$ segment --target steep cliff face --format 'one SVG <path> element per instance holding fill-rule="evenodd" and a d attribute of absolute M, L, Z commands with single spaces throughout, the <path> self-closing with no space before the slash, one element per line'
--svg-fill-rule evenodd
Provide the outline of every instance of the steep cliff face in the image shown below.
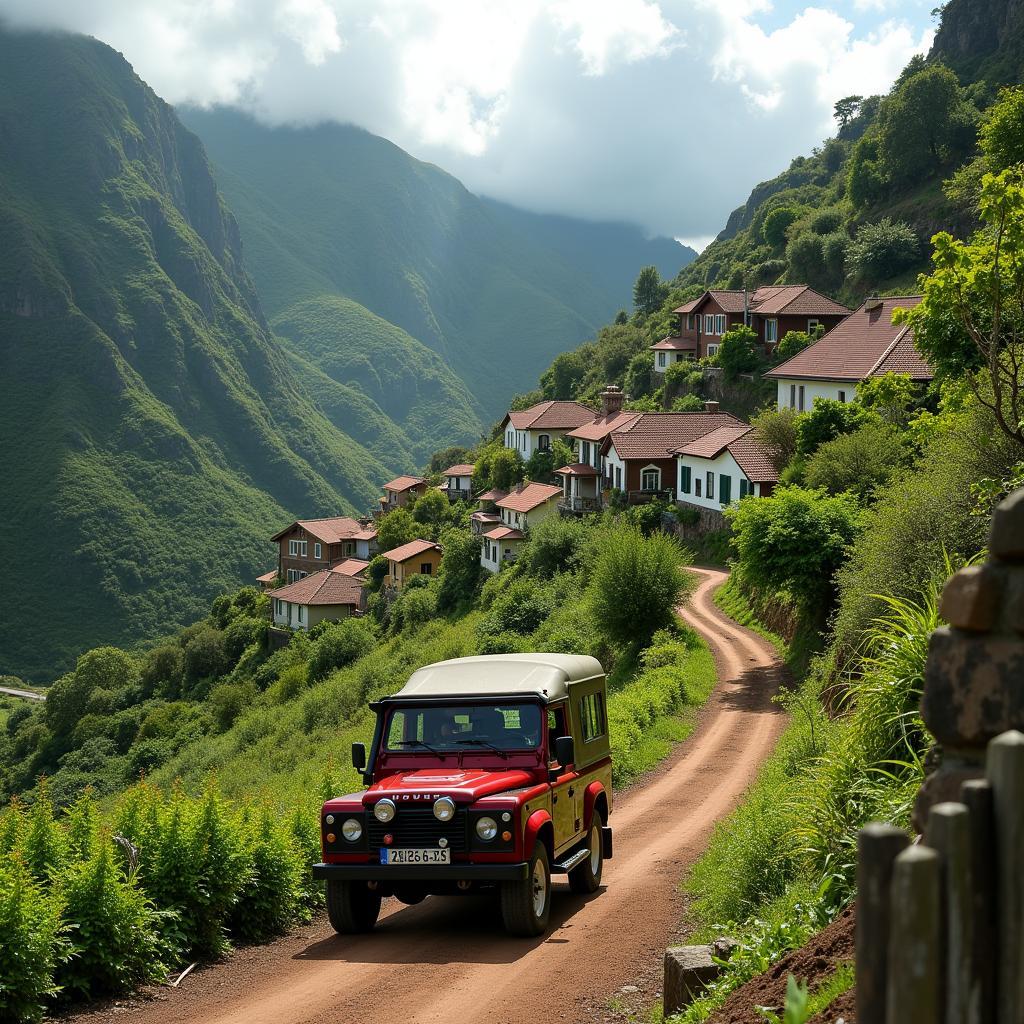
<path fill-rule="evenodd" d="M 934 39 L 930 57 L 941 61 L 955 70 L 963 81 L 987 80 L 996 86 L 1020 81 L 1024 70 L 1024 0 L 950 0 L 943 9 L 941 23 Z"/>
<path fill-rule="evenodd" d="M 221 200 L 201 143 L 113 50 L 83 36 L 0 33 L 0 432 L 1 557 L 13 594 L 0 621 L 0 671 L 37 677 L 66 666 L 71 651 L 161 633 L 196 615 L 210 595 L 268 566 L 273 554 L 265 538 L 290 512 L 312 514 L 368 507 L 382 474 L 393 470 L 331 424 L 266 326 L 253 285 L 243 270 L 238 227 Z"/>

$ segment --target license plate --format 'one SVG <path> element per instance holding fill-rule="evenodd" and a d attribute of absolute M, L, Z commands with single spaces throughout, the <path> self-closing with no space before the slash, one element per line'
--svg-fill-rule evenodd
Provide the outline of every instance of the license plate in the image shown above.
<path fill-rule="evenodd" d="M 446 848 L 424 849 L 406 849 L 384 848 L 380 850 L 380 864 L 450 864 L 450 850 Z"/>

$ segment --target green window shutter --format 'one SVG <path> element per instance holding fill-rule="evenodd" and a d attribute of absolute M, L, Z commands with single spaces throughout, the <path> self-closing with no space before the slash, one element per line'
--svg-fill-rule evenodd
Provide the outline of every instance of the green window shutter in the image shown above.
<path fill-rule="evenodd" d="M 747 481 L 744 476 L 740 481 L 740 497 L 741 499 L 747 495 L 748 491 L 748 485 Z"/>
<path fill-rule="evenodd" d="M 728 505 L 731 500 L 731 476 L 724 474 L 719 474 L 719 493 L 721 505 Z"/>
<path fill-rule="evenodd" d="M 689 494 L 691 491 L 691 467 L 684 465 L 680 467 L 680 489 L 681 493 Z"/>

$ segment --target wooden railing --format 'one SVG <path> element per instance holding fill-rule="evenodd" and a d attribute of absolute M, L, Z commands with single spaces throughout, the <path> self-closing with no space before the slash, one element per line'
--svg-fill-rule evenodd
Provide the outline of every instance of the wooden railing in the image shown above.
<path fill-rule="evenodd" d="M 1015 730 L 1004 733 L 988 744 L 985 778 L 963 782 L 960 802 L 937 803 L 929 809 L 924 837 L 912 846 L 906 833 L 889 825 L 872 824 L 860 831 L 858 847 L 858 899 L 856 933 L 856 1020 L 882 1024 L 1016 1024 L 1024 1022 L 1024 734 Z"/>
<path fill-rule="evenodd" d="M 599 511 L 602 507 L 602 499 L 599 497 L 573 497 L 568 499 L 564 498 L 559 501 L 559 508 L 572 512 L 594 512 Z"/>

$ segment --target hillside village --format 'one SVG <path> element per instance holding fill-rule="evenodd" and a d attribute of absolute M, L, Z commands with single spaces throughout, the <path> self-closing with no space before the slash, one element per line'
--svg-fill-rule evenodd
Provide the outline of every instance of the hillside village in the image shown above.
<path fill-rule="evenodd" d="M 493 433 L 523 471 L 530 460 L 571 452 L 571 460 L 536 479 L 520 478 L 507 487 L 473 486 L 483 475 L 472 462 L 455 463 L 430 476 L 402 475 L 384 484 L 378 508 L 363 518 L 341 517 L 297 520 L 270 538 L 277 547 L 277 567 L 257 577 L 257 583 L 272 596 L 273 636 L 285 644 L 291 632 L 365 613 L 371 592 L 393 595 L 419 576 L 434 577 L 445 554 L 438 540 L 419 536 L 382 551 L 376 524 L 395 510 L 410 511 L 432 492 L 462 511 L 463 524 L 479 545 L 479 566 L 492 574 L 513 563 L 532 529 L 550 516 L 585 517 L 607 509 L 662 502 L 678 510 L 665 518 L 662 527 L 686 536 L 728 529 L 723 511 L 742 501 L 772 495 L 784 466 L 777 447 L 753 425 L 720 408 L 718 400 L 706 399 L 702 411 L 630 411 L 624 390 L 610 383 L 600 395 L 600 409 L 573 400 L 548 400 L 507 412 Z M 776 409 L 804 414 L 823 401 L 852 404 L 864 380 L 892 375 L 910 385 L 928 385 L 934 373 L 914 346 L 911 327 L 893 323 L 894 310 L 915 308 L 921 296 L 869 297 L 854 311 L 806 285 L 764 286 L 753 291 L 712 289 L 675 309 L 675 330 L 651 346 L 654 380 L 663 379 L 670 365 L 714 363 L 724 338 L 741 328 L 768 364 L 762 379 L 777 386 Z M 775 354 L 789 336 L 817 339 L 781 362 Z M 381 569 L 375 580 L 369 571 L 374 558 Z"/>

